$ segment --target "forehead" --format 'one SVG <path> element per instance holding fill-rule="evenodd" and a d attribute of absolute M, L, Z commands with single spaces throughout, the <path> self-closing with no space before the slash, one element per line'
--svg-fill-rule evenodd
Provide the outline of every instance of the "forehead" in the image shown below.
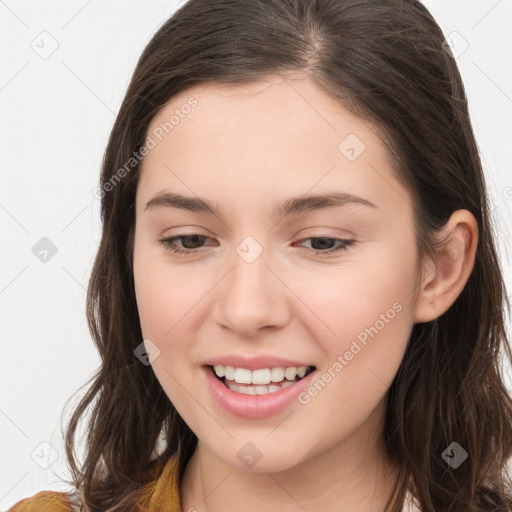
<path fill-rule="evenodd" d="M 327 94 L 321 87 L 309 78 L 287 78 L 279 75 L 265 78 L 257 82 L 246 84 L 226 84 L 212 83 L 191 87 L 180 92 L 172 97 L 150 122 L 149 132 L 168 123 L 175 114 L 171 123 L 173 133 L 182 132 L 187 128 L 207 128 L 217 134 L 244 126 L 244 130 L 232 136 L 248 133 L 257 134 L 262 138 L 266 134 L 270 137 L 279 132 L 280 136 L 307 134 L 310 141 L 327 136 L 327 143 L 331 141 L 336 142 L 346 129 L 357 131 L 361 138 L 378 143 L 379 138 L 374 125 L 354 115 L 345 108 L 340 101 Z M 198 137 L 205 134 L 195 133 Z"/>
<path fill-rule="evenodd" d="M 155 193 L 164 188 L 176 186 L 184 192 L 199 192 L 198 187 L 206 196 L 213 187 L 226 193 L 247 190 L 256 193 L 275 193 L 270 188 L 283 192 L 306 193 L 318 183 L 321 188 L 342 187 L 350 192 L 376 194 L 393 181 L 393 171 L 389 153 L 374 125 L 354 115 L 309 78 L 284 78 L 278 75 L 250 84 L 210 84 L 195 86 L 173 96 L 151 121 L 146 135 L 155 138 L 156 146 L 143 159 L 140 186 Z"/>

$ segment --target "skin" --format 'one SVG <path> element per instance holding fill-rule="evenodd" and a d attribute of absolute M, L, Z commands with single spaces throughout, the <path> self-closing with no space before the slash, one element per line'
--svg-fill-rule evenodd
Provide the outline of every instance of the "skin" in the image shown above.
<path fill-rule="evenodd" d="M 437 253 L 437 268 L 431 259 L 423 263 L 424 279 L 416 281 L 420 263 L 415 242 L 411 193 L 397 180 L 387 150 L 375 127 L 353 115 L 308 78 L 277 76 L 246 86 L 209 85 L 193 87 L 173 97 L 151 122 L 148 135 L 193 96 L 199 102 L 144 158 L 137 192 L 134 267 L 136 294 L 143 335 L 161 350 L 151 366 L 172 403 L 199 440 L 181 483 L 182 509 L 215 512 L 282 511 L 383 511 L 400 470 L 388 456 L 381 435 L 388 389 L 401 363 L 414 323 L 431 321 L 449 308 L 463 289 L 472 270 L 478 235 L 476 221 L 467 209 L 454 212 L 442 235 L 452 235 L 451 244 Z M 320 374 L 327 371 L 366 327 L 372 326 L 397 302 L 402 308 L 307 405 L 295 402 L 288 408 L 268 418 L 254 420 L 235 417 L 221 409 L 210 393 L 199 369 L 207 358 L 230 353 L 267 354 L 296 358 L 315 366 Z M 350 192 L 372 202 L 376 208 L 353 204 L 286 217 L 273 216 L 274 205 L 287 198 L 332 191 Z M 224 217 L 174 208 L 145 209 L 146 203 L 164 189 L 217 202 Z M 195 255 L 175 255 L 158 242 L 159 238 L 196 233 L 210 238 L 199 241 L 178 239 L 178 248 L 200 248 Z M 255 239 L 264 252 L 250 265 L 235 250 L 248 235 Z M 350 134 L 355 134 L 367 148 L 352 162 L 337 147 Z M 322 247 L 335 247 L 335 241 L 321 247 L 312 237 L 326 237 L 356 240 L 344 250 L 321 256 Z M 236 457 L 239 450 L 249 441 L 263 454 L 257 463 L 249 469 Z"/>

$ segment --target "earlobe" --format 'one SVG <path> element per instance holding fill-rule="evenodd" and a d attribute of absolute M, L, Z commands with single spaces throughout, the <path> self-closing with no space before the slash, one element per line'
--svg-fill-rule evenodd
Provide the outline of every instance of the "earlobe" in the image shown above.
<path fill-rule="evenodd" d="M 424 277 L 416 306 L 415 323 L 429 322 L 440 316 L 450 308 L 464 288 L 473 270 L 478 240 L 478 224 L 474 216 L 467 210 L 458 210 L 452 214 L 444 229 L 437 236 L 439 244 L 435 251 L 436 257 L 435 262 L 429 259 L 428 266 L 424 271 Z"/>

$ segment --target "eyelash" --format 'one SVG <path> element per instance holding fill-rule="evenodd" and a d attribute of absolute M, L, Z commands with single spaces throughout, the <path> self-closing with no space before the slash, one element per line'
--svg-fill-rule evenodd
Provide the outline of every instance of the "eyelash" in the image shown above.
<path fill-rule="evenodd" d="M 200 252 L 201 248 L 193 249 L 177 249 L 174 241 L 180 239 L 197 236 L 208 239 L 208 236 L 196 234 L 187 234 L 177 236 L 159 239 L 159 241 L 165 248 L 173 253 L 186 254 L 191 255 Z M 317 255 L 323 255 L 343 251 L 354 244 L 356 240 L 342 239 L 333 237 L 321 236 L 319 237 L 310 237 L 302 240 L 299 242 L 303 242 L 307 240 L 321 239 L 334 240 L 339 242 L 338 246 L 324 251 L 312 249 L 308 249 L 307 252 Z"/>

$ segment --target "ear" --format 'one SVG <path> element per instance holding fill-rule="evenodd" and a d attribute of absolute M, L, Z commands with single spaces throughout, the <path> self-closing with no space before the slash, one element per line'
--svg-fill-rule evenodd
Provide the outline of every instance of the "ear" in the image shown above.
<path fill-rule="evenodd" d="M 440 316 L 450 308 L 464 288 L 473 269 L 478 239 L 478 225 L 474 216 L 467 210 L 458 210 L 452 214 L 448 222 L 437 237 L 441 245 L 436 250 L 436 258 L 434 262 L 430 259 L 424 264 L 423 273 L 423 279 L 416 306 L 415 323 L 429 322 Z"/>

